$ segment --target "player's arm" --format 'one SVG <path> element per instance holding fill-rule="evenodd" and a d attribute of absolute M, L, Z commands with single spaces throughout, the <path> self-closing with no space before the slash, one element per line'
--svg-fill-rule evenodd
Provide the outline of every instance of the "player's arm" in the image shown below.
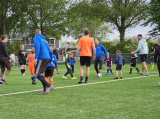
<path fill-rule="evenodd" d="M 157 62 L 157 59 L 158 51 L 156 47 L 154 55 L 154 62 Z"/>
<path fill-rule="evenodd" d="M 118 62 L 118 56 L 116 56 L 116 59 L 115 64 L 119 63 Z"/>
<path fill-rule="evenodd" d="M 20 50 L 18 53 L 18 57 L 20 62 L 22 61 L 21 56 Z"/>
<path fill-rule="evenodd" d="M 125 59 L 123 57 L 123 67 L 125 64 Z"/>
<path fill-rule="evenodd" d="M 112 65 L 112 60 L 111 62 L 111 67 Z"/>
<path fill-rule="evenodd" d="M 95 45 L 93 48 L 93 60 L 95 60 L 95 56 L 96 52 Z"/>
<path fill-rule="evenodd" d="M 78 59 L 78 57 L 77 56 L 81 48 L 81 46 L 78 46 L 75 57 L 76 62 Z"/>
<path fill-rule="evenodd" d="M 141 47 L 141 43 L 138 43 L 138 47 L 135 51 L 136 54 L 139 50 L 140 52 Z"/>
<path fill-rule="evenodd" d="M 36 36 L 34 39 L 34 43 L 35 53 L 35 65 L 37 62 L 37 60 L 39 56 L 40 50 L 40 45 L 39 40 Z"/>
<path fill-rule="evenodd" d="M 103 52 L 104 50 L 105 56 L 106 57 L 108 57 L 107 50 L 103 45 L 102 47 Z"/>

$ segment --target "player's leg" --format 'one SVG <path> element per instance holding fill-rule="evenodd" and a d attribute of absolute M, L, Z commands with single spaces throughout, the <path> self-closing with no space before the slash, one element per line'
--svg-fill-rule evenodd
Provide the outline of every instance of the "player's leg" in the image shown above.
<path fill-rule="evenodd" d="M 120 75 L 121 77 L 119 78 L 123 79 L 122 75 L 122 71 L 120 70 L 119 69 Z"/>
<path fill-rule="evenodd" d="M 58 64 L 57 62 L 57 66 L 56 69 L 58 75 L 59 73 L 58 68 Z"/>
<path fill-rule="evenodd" d="M 92 57 L 86 57 L 86 74 L 85 83 L 88 83 L 88 81 L 90 70 L 91 58 Z"/>
<path fill-rule="evenodd" d="M 101 73 L 103 60 L 103 57 L 100 57 L 99 60 L 99 72 L 97 73 Z"/>
<path fill-rule="evenodd" d="M 136 72 L 139 73 L 139 70 L 136 66 L 136 64 L 134 68 L 138 71 Z"/>
<path fill-rule="evenodd" d="M 50 85 L 54 86 L 53 85 L 53 68 L 50 68 Z"/>
<path fill-rule="evenodd" d="M 80 56 L 80 81 L 77 83 L 83 83 L 83 66 L 87 63 L 85 62 L 86 58 L 85 56 Z"/>
<path fill-rule="evenodd" d="M 132 66 L 131 64 L 130 71 L 128 74 L 132 74 Z"/>
<path fill-rule="evenodd" d="M 150 70 L 152 71 L 154 68 L 154 63 L 153 61 L 152 68 Z"/>
<path fill-rule="evenodd" d="M 111 66 L 109 67 L 110 69 L 111 74 L 109 75 L 113 75 L 112 68 L 111 70 Z"/>
<path fill-rule="evenodd" d="M 113 79 L 118 79 L 118 70 L 116 70 L 116 77 Z"/>
<path fill-rule="evenodd" d="M 106 75 L 110 74 L 109 73 L 109 67 L 107 67 L 107 71 Z"/>
<path fill-rule="evenodd" d="M 48 81 L 48 79 L 50 72 L 49 73 L 49 68 L 47 67 L 45 71 L 45 79 L 47 83 Z M 52 73 L 53 73 L 53 72 L 52 71 Z"/>
<path fill-rule="evenodd" d="M 95 59 L 94 64 L 94 68 L 95 68 L 97 75 L 99 71 L 98 68 L 99 59 Z"/>
<path fill-rule="evenodd" d="M 5 71 L 5 67 L 2 63 L 1 65 L 1 69 L 0 80 L 0 85 L 5 85 L 5 83 L 3 82 L 1 82 L 3 76 Z"/>
<path fill-rule="evenodd" d="M 159 73 L 159 78 L 160 76 L 160 63 L 158 62 L 157 61 L 157 65 Z"/>
<path fill-rule="evenodd" d="M 26 60 L 24 61 L 23 70 L 23 75 L 25 75 L 26 65 Z"/>

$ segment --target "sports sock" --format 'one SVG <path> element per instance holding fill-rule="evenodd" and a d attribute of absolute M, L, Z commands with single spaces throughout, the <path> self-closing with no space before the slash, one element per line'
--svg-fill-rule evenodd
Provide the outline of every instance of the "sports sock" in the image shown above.
<path fill-rule="evenodd" d="M 53 85 L 53 76 L 50 76 L 50 85 L 54 86 Z"/>
<path fill-rule="evenodd" d="M 48 82 L 48 77 L 45 77 L 46 82 Z"/>
<path fill-rule="evenodd" d="M 88 77 L 87 75 L 85 81 L 88 81 Z"/>
<path fill-rule="evenodd" d="M 132 73 L 132 68 L 130 68 L 130 73 Z"/>
<path fill-rule="evenodd" d="M 83 76 L 80 76 L 80 79 L 83 80 Z"/>
<path fill-rule="evenodd" d="M 107 69 L 107 73 L 109 73 L 109 69 Z"/>
<path fill-rule="evenodd" d="M 20 69 L 22 74 L 23 74 L 23 69 Z"/>
<path fill-rule="evenodd" d="M 36 78 L 36 77 L 34 75 L 33 80 L 34 82 Z"/>
<path fill-rule="evenodd" d="M 139 69 L 137 68 L 136 69 L 139 73 Z"/>
<path fill-rule="evenodd" d="M 45 85 L 44 88 L 45 90 L 46 87 L 45 86 L 50 87 L 50 84 L 47 82 L 46 81 L 44 77 L 39 75 L 38 76 L 37 78 L 41 81 L 43 85 Z"/>
<path fill-rule="evenodd" d="M 23 73 L 25 73 L 25 69 L 23 69 Z"/>
<path fill-rule="evenodd" d="M 154 68 L 154 64 L 152 64 L 152 70 Z"/>
<path fill-rule="evenodd" d="M 99 70 L 99 73 L 101 73 L 101 70 Z"/>
<path fill-rule="evenodd" d="M 110 69 L 111 74 L 112 73 L 112 69 Z"/>

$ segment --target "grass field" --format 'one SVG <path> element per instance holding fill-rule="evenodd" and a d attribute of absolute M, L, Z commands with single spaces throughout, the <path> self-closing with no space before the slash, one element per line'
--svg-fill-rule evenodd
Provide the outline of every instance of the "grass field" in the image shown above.
<path fill-rule="evenodd" d="M 36 79 L 37 85 L 31 85 L 31 82 L 29 70 L 26 71 L 26 76 L 21 76 L 19 68 L 12 68 L 12 71 L 6 79 L 7 85 L 0 85 L 0 119 L 160 119 L 160 106 L 157 104 L 160 104 L 160 88 L 156 85 L 160 81 L 157 70 L 157 66 L 153 71 L 149 71 L 150 75 L 149 77 L 141 76 L 137 74 L 135 68 L 132 75 L 127 74 L 129 71 L 129 65 L 125 65 L 123 68 L 123 80 L 114 80 L 115 75 L 115 66 L 112 67 L 114 75 L 110 76 L 111 75 L 106 76 L 106 66 L 102 73 L 104 77 L 100 78 L 95 78 L 96 74 L 92 64 L 91 71 L 88 84 L 86 85 L 77 83 L 79 80 L 79 67 L 77 64 L 75 67 L 75 72 L 74 76 L 76 76 L 78 80 L 71 80 L 69 75 L 67 80 L 62 79 L 61 77 L 66 71 L 65 66 L 59 64 L 59 70 L 60 74 L 54 74 L 54 86 L 56 89 L 47 95 L 38 95 L 36 90 L 42 89 L 41 82 Z M 149 69 L 152 65 L 147 65 Z M 137 65 L 140 69 L 141 65 Z M 29 90 L 31 92 L 25 92 Z M 8 95 L 2 95 L 6 93 Z M 22 92 L 18 94 L 17 92 Z"/>

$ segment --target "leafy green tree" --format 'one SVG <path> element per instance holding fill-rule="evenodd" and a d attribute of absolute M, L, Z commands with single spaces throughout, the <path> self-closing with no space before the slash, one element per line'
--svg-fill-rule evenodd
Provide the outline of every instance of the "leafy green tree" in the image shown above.
<path fill-rule="evenodd" d="M 149 24 L 152 26 L 154 25 L 155 26 L 150 32 L 149 30 L 149 35 L 153 37 L 154 39 L 159 37 L 160 35 L 160 0 L 151 0 L 149 10 L 148 14 L 149 12 L 149 16 L 147 20 L 143 25 L 146 26 Z"/>

